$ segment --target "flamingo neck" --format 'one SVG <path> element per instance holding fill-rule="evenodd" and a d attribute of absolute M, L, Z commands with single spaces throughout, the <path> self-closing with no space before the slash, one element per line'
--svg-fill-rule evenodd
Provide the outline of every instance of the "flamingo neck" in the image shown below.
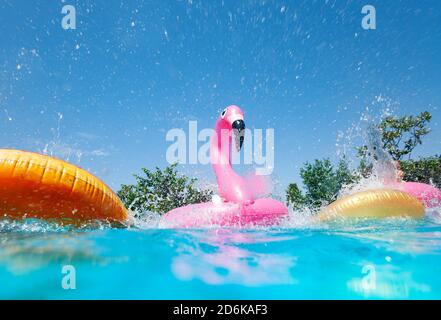
<path fill-rule="evenodd" d="M 232 129 L 225 125 L 220 119 L 216 124 L 215 130 L 211 138 L 210 151 L 210 156 L 212 164 L 214 170 L 219 184 L 221 176 L 226 173 L 230 172 L 234 172 L 231 163 L 231 148 L 232 142 L 231 133 Z"/>
<path fill-rule="evenodd" d="M 219 195 L 228 201 L 231 201 L 237 203 L 243 203 L 246 201 L 254 199 L 248 190 L 249 188 L 244 178 L 234 172 L 231 162 L 232 138 L 232 129 L 228 123 L 218 119 L 210 144 L 210 155 L 213 168 L 217 180 Z"/>

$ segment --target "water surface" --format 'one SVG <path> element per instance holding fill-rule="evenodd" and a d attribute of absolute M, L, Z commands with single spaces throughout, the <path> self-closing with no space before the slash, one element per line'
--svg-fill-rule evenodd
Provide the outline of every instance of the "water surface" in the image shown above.
<path fill-rule="evenodd" d="M 338 299 L 392 298 L 407 299 L 441 299 L 441 225 L 430 219 L 418 221 L 403 219 L 346 221 L 323 225 L 305 225 L 264 229 L 224 229 L 214 228 L 199 230 L 142 229 L 138 228 L 122 229 L 95 226 L 81 228 L 65 227 L 38 221 L 15 221 L 4 220 L 0 222 L 0 298 L 75 299 L 289 299 L 297 298 Z M 74 266 L 76 274 L 76 290 L 63 290 L 62 281 L 64 276 L 61 269 L 67 265 Z"/>

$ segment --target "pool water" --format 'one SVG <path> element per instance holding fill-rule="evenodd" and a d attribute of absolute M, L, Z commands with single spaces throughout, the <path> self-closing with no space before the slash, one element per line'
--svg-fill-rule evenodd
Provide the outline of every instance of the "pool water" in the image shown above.
<path fill-rule="evenodd" d="M 105 226 L 91 226 L 80 228 L 66 227 L 34 220 L 18 221 L 0 220 L 0 298 L 29 299 L 270 299 L 375 299 L 379 298 L 418 299 L 440 299 L 441 293 L 441 223 L 433 219 L 417 220 L 403 219 L 342 221 L 329 224 L 301 224 L 267 229 L 233 229 L 175 230 L 151 228 L 112 228 Z"/>

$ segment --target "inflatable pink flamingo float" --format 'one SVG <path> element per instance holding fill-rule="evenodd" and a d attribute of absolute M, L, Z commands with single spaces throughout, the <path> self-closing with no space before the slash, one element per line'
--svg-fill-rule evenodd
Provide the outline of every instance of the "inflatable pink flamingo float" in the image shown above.
<path fill-rule="evenodd" d="M 216 225 L 221 226 L 266 225 L 276 224 L 281 218 L 287 215 L 289 209 L 282 203 L 272 198 L 258 198 L 255 192 L 260 179 L 246 179 L 234 172 L 231 163 L 231 152 L 233 137 L 237 151 L 243 147 L 245 128 L 244 115 L 239 107 L 232 105 L 223 110 L 218 120 L 210 142 L 210 158 L 216 177 L 221 200 L 209 202 L 185 206 L 170 211 L 161 220 L 161 226 L 191 228 Z"/>
<path fill-rule="evenodd" d="M 414 182 L 398 182 L 392 185 L 397 189 L 401 190 L 415 197 L 422 202 L 427 209 L 437 208 L 441 208 L 441 191 L 437 188 L 430 185 L 424 183 Z"/>

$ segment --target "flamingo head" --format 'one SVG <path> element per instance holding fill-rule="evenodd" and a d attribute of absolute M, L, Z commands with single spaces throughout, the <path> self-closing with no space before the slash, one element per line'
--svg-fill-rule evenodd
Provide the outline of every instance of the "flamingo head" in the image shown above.
<path fill-rule="evenodd" d="M 231 128 L 230 132 L 232 132 L 232 136 L 235 142 L 236 150 L 239 151 L 241 150 L 244 140 L 245 131 L 244 114 L 240 108 L 234 105 L 231 105 L 224 109 L 221 113 L 219 121 L 222 121 L 225 127 L 229 129 Z"/>

